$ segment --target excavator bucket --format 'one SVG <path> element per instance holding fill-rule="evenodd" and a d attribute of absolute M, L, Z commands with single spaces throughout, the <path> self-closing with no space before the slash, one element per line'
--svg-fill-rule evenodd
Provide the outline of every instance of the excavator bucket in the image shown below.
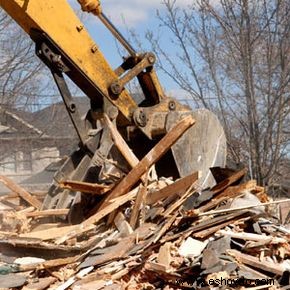
<path fill-rule="evenodd" d="M 166 130 L 169 131 L 179 121 L 186 116 L 191 115 L 196 122 L 171 148 L 173 158 L 163 160 L 163 173 L 165 168 L 167 176 L 171 174 L 173 168 L 177 169 L 179 177 L 185 177 L 199 170 L 200 176 L 198 185 L 198 189 L 201 190 L 215 185 L 215 181 L 210 171 L 210 167 L 224 167 L 226 162 L 226 138 L 222 127 L 216 116 L 211 112 L 205 109 L 200 109 L 193 111 L 173 111 L 168 113 L 166 120 Z M 87 199 L 87 195 L 81 198 L 80 192 L 76 192 L 59 188 L 58 184 L 65 180 L 76 180 L 95 183 L 117 184 L 124 174 L 129 173 L 130 167 L 120 152 L 113 145 L 113 141 L 107 130 L 109 129 L 105 127 L 98 131 L 95 138 L 95 142 L 99 144 L 93 157 L 80 150 L 76 151 L 65 163 L 61 169 L 55 176 L 56 183 L 51 188 L 43 204 L 43 209 L 56 208 L 70 208 L 79 210 L 72 210 L 72 217 L 77 221 L 83 218 L 79 214 L 85 208 L 91 208 Z M 146 143 L 150 144 L 150 140 L 141 141 L 137 137 L 129 143 L 135 153 L 135 148 L 146 147 Z M 145 150 L 142 155 L 146 154 L 150 149 L 151 144 Z M 99 159 L 103 155 L 103 161 Z M 102 176 L 108 176 L 107 180 Z M 111 160 L 111 165 L 107 160 Z M 160 174 L 159 169 L 156 174 Z M 92 200 L 96 201 L 95 196 Z M 143 143 L 144 147 L 139 145 Z M 117 167 L 113 166 L 114 163 Z"/>
<path fill-rule="evenodd" d="M 172 147 L 172 152 L 180 177 L 184 177 L 196 171 L 200 171 L 201 177 L 198 184 L 200 189 L 204 189 L 215 185 L 215 181 L 210 171 L 210 167 L 224 167 L 226 163 L 226 137 L 223 128 L 215 114 L 208 110 L 204 109 L 198 109 L 190 113 L 196 121 L 195 125 L 186 132 Z M 182 114 L 175 112 L 169 112 L 167 120 L 167 130 L 173 127 L 182 116 Z"/>

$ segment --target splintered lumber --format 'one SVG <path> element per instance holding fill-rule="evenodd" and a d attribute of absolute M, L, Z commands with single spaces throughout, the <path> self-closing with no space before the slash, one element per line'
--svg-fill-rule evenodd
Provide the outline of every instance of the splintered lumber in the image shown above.
<path fill-rule="evenodd" d="M 250 218 L 248 216 L 248 218 L 246 217 L 242 219 L 239 217 L 235 218 L 231 219 L 233 220 L 228 220 L 222 223 L 211 227 L 197 232 L 192 234 L 194 235 L 193 236 L 198 238 L 202 238 L 202 239 L 216 233 L 219 229 L 220 230 L 225 227 L 231 225 L 236 223 L 234 222 L 239 222 L 242 220 L 246 220 Z"/>
<path fill-rule="evenodd" d="M 59 183 L 59 185 L 61 188 L 68 189 L 72 191 L 79 191 L 85 193 L 89 193 L 98 195 L 102 195 L 109 191 L 112 187 L 112 186 L 105 185 L 101 184 L 84 182 L 80 181 L 74 181 L 66 180 L 68 181 L 63 181 Z"/>
<path fill-rule="evenodd" d="M 46 289 L 55 282 L 56 282 L 57 279 L 54 277 L 48 277 L 46 278 L 40 278 L 36 281 L 38 282 L 31 283 L 23 287 L 23 290 L 39 290 Z"/>
<path fill-rule="evenodd" d="M 136 166 L 139 162 L 139 160 L 130 148 L 127 143 L 119 132 L 114 124 L 105 113 L 104 116 L 105 122 L 109 129 L 111 134 L 112 139 L 114 143 L 120 152 L 127 161 L 128 163 L 132 168 Z M 143 182 L 145 182 L 145 176 L 140 177 Z"/>
<path fill-rule="evenodd" d="M 38 200 L 27 191 L 15 183 L 10 179 L 8 177 L 0 175 L 0 182 L 1 182 L 8 188 L 12 191 L 16 193 L 28 203 L 34 207 L 38 209 L 42 208 L 41 207 L 41 202 Z"/>
<path fill-rule="evenodd" d="M 239 233 L 228 230 L 219 230 L 216 234 L 218 235 L 229 236 L 233 238 L 241 239 L 245 240 L 256 241 L 262 242 L 275 244 L 280 243 L 287 243 L 287 240 L 283 238 L 279 237 L 270 236 L 250 233 L 246 233 L 246 232 Z"/>
<path fill-rule="evenodd" d="M 134 206 L 133 207 L 132 212 L 130 218 L 130 224 L 133 229 L 135 229 L 137 222 L 141 206 L 144 201 L 146 193 L 147 193 L 147 185 L 148 175 L 147 175 L 145 183 L 145 186 L 141 186 L 139 190 L 138 191 Z"/>
<path fill-rule="evenodd" d="M 153 242 L 156 243 L 170 228 L 174 222 L 179 213 L 177 212 L 175 212 L 171 218 L 166 221 L 166 222 L 162 227 L 155 237 Z"/>
<path fill-rule="evenodd" d="M 213 193 L 215 195 L 226 189 L 228 187 L 240 179 L 246 174 L 247 170 L 245 168 L 235 173 L 221 182 L 214 186 L 211 190 Z"/>
<path fill-rule="evenodd" d="M 246 209 L 250 209 L 256 207 L 260 207 L 269 205 L 285 203 L 290 201 L 290 199 L 285 199 L 281 200 L 269 202 L 254 204 L 255 205 L 244 206 L 233 208 L 224 209 L 218 210 L 213 210 L 208 212 L 200 213 L 199 212 L 198 216 L 203 216 L 220 214 L 227 213 L 244 210 Z"/>
<path fill-rule="evenodd" d="M 92 224 L 96 223 L 109 214 L 127 202 L 136 197 L 138 190 L 138 188 L 136 188 L 134 189 L 128 193 L 112 200 L 110 202 L 107 206 L 100 210 L 89 218 L 83 222 L 82 221 L 81 226 L 85 228 L 86 227 Z"/>
<path fill-rule="evenodd" d="M 67 234 L 68 233 L 75 230 L 79 228 L 79 225 L 73 225 L 71 226 L 57 227 L 44 230 L 37 231 L 23 234 L 18 235 L 22 238 L 34 238 L 42 240 L 48 240 L 57 238 Z"/>
<path fill-rule="evenodd" d="M 146 204 L 148 205 L 152 205 L 157 202 L 162 200 L 172 195 L 177 194 L 184 191 L 188 189 L 190 185 L 191 185 L 196 181 L 198 180 L 199 176 L 199 172 L 194 172 L 194 173 L 185 177 L 179 179 L 173 183 L 157 191 L 150 192 L 147 196 L 146 199 Z"/>
<path fill-rule="evenodd" d="M 139 162 L 139 160 L 132 151 L 117 129 L 115 125 L 114 125 L 106 114 L 104 114 L 104 117 L 106 124 L 108 127 L 111 133 L 111 136 L 114 142 L 114 143 L 120 152 L 127 161 L 132 168 L 138 164 Z"/>
<path fill-rule="evenodd" d="M 103 203 L 101 204 L 100 209 L 102 209 L 107 206 L 110 200 L 115 197 L 120 196 L 128 192 L 131 188 L 149 168 L 159 160 L 184 133 L 187 130 L 196 122 L 191 116 L 187 116 L 176 124 L 146 155 L 121 181 L 112 191 L 105 199 Z"/>
<path fill-rule="evenodd" d="M 43 269 L 47 269 L 57 267 L 74 263 L 78 260 L 79 256 L 75 256 L 73 257 L 64 258 L 49 260 L 47 261 L 34 264 L 22 265 L 20 266 L 20 270 L 23 271 L 28 271 L 35 270 L 36 268 L 40 270 Z"/>
<path fill-rule="evenodd" d="M 187 199 L 194 193 L 194 187 L 196 184 L 196 182 L 195 182 L 193 183 L 192 183 L 185 193 L 185 194 L 180 197 L 180 199 L 179 199 L 175 202 L 168 208 L 166 210 L 163 214 L 164 217 L 168 217 L 171 213 L 180 207 L 186 200 Z"/>
<path fill-rule="evenodd" d="M 171 253 L 171 243 L 165 243 L 165 244 L 161 246 L 158 253 L 157 262 L 160 264 L 164 265 L 166 268 L 166 270 L 170 269 L 170 264 L 172 260 Z"/>
<path fill-rule="evenodd" d="M 114 223 L 116 226 L 121 235 L 125 237 L 130 235 L 133 231 L 133 230 L 131 226 L 127 221 L 125 217 L 121 211 L 119 211 L 114 220 Z"/>
<path fill-rule="evenodd" d="M 242 216 L 245 215 L 245 212 L 239 212 L 235 213 L 229 214 L 228 215 L 211 218 L 192 224 L 192 226 L 183 232 L 186 234 L 196 233 L 205 230 L 211 230 L 211 227 L 222 225 L 222 227 L 224 227 L 229 224 L 233 222 L 232 221 L 237 219 Z M 163 243 L 164 242 L 169 241 L 175 238 L 180 237 L 180 233 L 177 234 L 172 236 L 162 238 L 161 242 Z M 217 230 L 221 228 L 219 226 L 219 228 Z"/>
<path fill-rule="evenodd" d="M 245 190 L 249 190 L 250 191 L 256 187 L 257 183 L 255 180 L 251 180 L 243 184 L 236 186 L 231 186 L 226 189 L 221 193 L 204 205 L 195 210 L 192 212 L 199 213 L 207 211 L 212 208 L 229 199 L 229 198 L 233 198 L 238 196 L 242 194 Z"/>
<path fill-rule="evenodd" d="M 46 210 L 30 212 L 26 213 L 25 214 L 26 217 L 45 217 L 52 216 L 67 215 L 69 213 L 69 209 L 49 209 L 51 210 Z"/>
<path fill-rule="evenodd" d="M 112 246 L 105 249 L 105 253 L 101 255 L 91 256 L 86 259 L 80 266 L 80 268 L 84 268 L 90 266 L 94 266 L 99 265 L 117 258 L 121 258 L 123 256 L 128 252 L 134 247 L 136 238 L 136 234 L 132 233 L 131 235 L 123 239 L 118 243 L 117 244 Z"/>
<path fill-rule="evenodd" d="M 132 199 L 135 198 L 139 188 L 135 188 L 135 189 L 124 195 L 114 199 L 115 200 L 111 200 L 111 203 L 103 209 L 98 211 L 98 212 L 93 215 L 79 225 L 73 226 L 71 226 L 71 231 L 68 226 L 68 228 L 63 235 L 58 235 L 55 237 L 61 237 L 58 243 L 62 243 L 70 239 L 80 235 L 83 233 L 89 231 L 92 226 L 103 218 L 111 213 Z"/>
<path fill-rule="evenodd" d="M 236 250 L 227 250 L 227 253 L 231 256 L 232 256 L 239 262 L 259 269 L 263 271 L 268 272 L 282 276 L 285 270 L 283 266 L 276 263 L 272 263 L 267 261 L 260 261 L 259 258 L 251 256 L 251 255 L 244 254 Z"/>

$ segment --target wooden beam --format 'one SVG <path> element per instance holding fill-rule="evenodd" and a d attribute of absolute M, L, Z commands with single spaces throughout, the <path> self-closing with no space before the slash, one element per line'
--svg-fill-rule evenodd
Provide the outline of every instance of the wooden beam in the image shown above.
<path fill-rule="evenodd" d="M 18 235 L 22 238 L 34 238 L 42 240 L 48 240 L 53 239 L 66 235 L 66 234 L 79 228 L 79 225 L 73 225 L 71 226 L 57 227 L 43 230 L 27 233 L 22 234 Z"/>
<path fill-rule="evenodd" d="M 165 218 L 169 216 L 170 214 L 181 206 L 195 191 L 194 188 L 196 184 L 196 182 L 195 182 L 191 184 L 187 190 L 179 199 L 169 206 L 163 214 L 162 214 Z"/>
<path fill-rule="evenodd" d="M 114 142 L 114 143 L 120 152 L 127 161 L 132 168 L 138 164 L 139 162 L 139 160 L 132 151 L 117 129 L 115 125 L 114 125 L 106 114 L 104 114 L 104 118 L 105 122 L 109 129 L 111 133 L 111 136 Z"/>
<path fill-rule="evenodd" d="M 52 216 L 67 215 L 69 211 L 69 209 L 51 209 L 49 210 L 37 211 L 25 213 L 25 216 L 28 217 L 45 217 Z"/>
<path fill-rule="evenodd" d="M 113 139 L 114 143 L 120 152 L 127 161 L 129 165 L 133 168 L 139 163 L 139 160 L 128 145 L 126 141 L 125 141 L 115 125 L 109 118 L 106 113 L 105 115 L 104 113 L 104 120 L 110 131 L 112 139 Z M 145 183 L 146 177 L 143 175 L 140 177 L 143 183 Z"/>
<path fill-rule="evenodd" d="M 130 224 L 133 229 L 135 229 L 137 224 L 138 218 L 140 211 L 140 209 L 144 201 L 144 198 L 146 194 L 147 190 L 146 186 L 141 186 L 139 190 L 136 198 L 135 203 L 132 210 L 130 218 Z"/>
<path fill-rule="evenodd" d="M 177 215 L 178 217 L 179 212 L 177 211 L 172 215 L 173 216 L 169 218 L 158 232 L 153 241 L 153 243 L 157 243 L 162 236 L 168 231 L 176 219 Z"/>
<path fill-rule="evenodd" d="M 0 175 L 0 182 L 1 182 L 8 188 L 12 191 L 16 193 L 28 203 L 38 209 L 42 208 L 41 207 L 41 202 L 38 200 L 27 191 L 15 183 L 10 179 L 8 177 Z"/>
<path fill-rule="evenodd" d="M 22 265 L 20 267 L 21 271 L 29 271 L 37 269 L 41 270 L 42 269 L 47 269 L 57 267 L 74 263 L 78 260 L 79 256 L 72 256 L 74 257 L 62 258 L 50 260 L 47 261 L 34 264 Z"/>
<path fill-rule="evenodd" d="M 218 230 L 220 231 L 216 232 L 217 235 L 228 236 L 234 238 L 245 240 L 253 241 L 262 242 L 273 244 L 282 243 L 286 244 L 288 241 L 285 239 L 284 238 L 267 235 L 256 234 L 252 233 L 240 232 L 242 233 L 236 232 L 234 232 L 230 230 Z"/>
<path fill-rule="evenodd" d="M 128 192 L 131 188 L 149 168 L 159 160 L 184 133 L 188 129 L 196 122 L 191 116 L 187 116 L 176 124 L 157 144 L 154 148 L 152 148 L 140 162 L 129 172 L 127 176 L 122 179 L 122 180 L 112 191 L 105 199 L 99 208 L 102 209 L 107 206 L 110 200 L 115 197 L 120 196 Z"/>
<path fill-rule="evenodd" d="M 148 205 L 152 205 L 158 201 L 160 201 L 172 195 L 177 194 L 188 189 L 190 185 L 191 185 L 196 181 L 198 180 L 199 176 L 199 172 L 194 172 L 194 173 L 185 177 L 179 179 L 173 183 L 168 185 L 165 187 L 157 191 L 149 192 L 146 198 L 146 204 Z"/>
<path fill-rule="evenodd" d="M 81 227 L 84 228 L 92 224 L 96 223 L 109 214 L 127 202 L 136 197 L 138 190 L 138 188 L 135 188 L 135 189 L 126 194 L 115 199 L 110 201 L 110 202 L 107 206 L 100 210 L 95 214 L 86 220 L 81 223 Z"/>
<path fill-rule="evenodd" d="M 211 190 L 213 193 L 215 195 L 226 189 L 228 187 L 240 179 L 245 175 L 247 171 L 246 169 L 243 169 L 235 173 L 221 182 L 214 186 Z"/>
<path fill-rule="evenodd" d="M 269 202 L 256 204 L 247 206 L 243 206 L 234 208 L 223 209 L 219 210 L 214 210 L 197 214 L 198 217 L 212 215 L 228 213 L 249 209 L 257 207 L 261 207 L 269 205 L 278 204 L 289 202 L 290 202 L 290 199 L 285 199 L 276 201 Z"/>
<path fill-rule="evenodd" d="M 255 188 L 256 184 L 257 184 L 255 180 L 251 180 L 243 184 L 236 186 L 231 186 L 227 188 L 222 192 L 208 202 L 204 205 L 195 210 L 191 210 L 192 214 L 196 214 L 207 211 L 215 207 L 221 203 L 229 199 L 229 198 L 233 198 L 239 196 L 243 191 L 247 190 L 251 190 Z"/>
<path fill-rule="evenodd" d="M 282 276 L 285 271 L 284 267 L 277 263 L 273 263 L 266 261 L 260 261 L 259 258 L 251 256 L 251 255 L 244 254 L 236 250 L 226 250 L 229 255 L 234 257 L 237 261 L 245 264 L 259 269 L 268 272 Z"/>
<path fill-rule="evenodd" d="M 133 229 L 137 228 L 136 227 L 137 222 L 140 210 L 144 201 L 146 198 L 147 189 L 148 179 L 148 172 L 145 176 L 145 180 L 144 185 L 143 187 L 142 184 L 138 191 L 134 206 L 133 207 L 130 218 L 130 224 Z"/>
<path fill-rule="evenodd" d="M 89 193 L 98 195 L 102 195 L 111 190 L 112 186 L 105 185 L 101 184 L 84 182 L 80 181 L 76 181 L 66 180 L 68 181 L 63 181 L 59 183 L 59 185 L 61 188 L 68 189 L 74 191 L 79 191 L 85 193 Z"/>

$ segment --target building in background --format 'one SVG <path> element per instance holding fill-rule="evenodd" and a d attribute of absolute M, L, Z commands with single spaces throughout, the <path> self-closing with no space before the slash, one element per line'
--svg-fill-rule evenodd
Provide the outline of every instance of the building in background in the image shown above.
<path fill-rule="evenodd" d="M 52 182 L 51 174 L 44 174 L 38 175 L 46 168 L 50 168 L 52 163 L 59 164 L 58 161 L 69 154 L 78 147 L 78 139 L 73 126 L 67 113 L 63 103 L 59 102 L 36 112 L 28 112 L 0 107 L 0 175 L 8 176 L 17 182 L 22 182 L 26 180 L 37 182 L 45 182 L 43 177 L 48 176 L 48 182 Z M 76 98 L 75 100 L 82 116 L 84 117 L 89 107 L 89 100 L 86 98 Z M 42 176 L 42 178 L 37 178 L 37 176 Z"/>

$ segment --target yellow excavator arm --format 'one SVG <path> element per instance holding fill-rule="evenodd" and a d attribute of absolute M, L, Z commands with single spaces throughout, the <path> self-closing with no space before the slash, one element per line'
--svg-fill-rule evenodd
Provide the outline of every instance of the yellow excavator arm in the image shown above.
<path fill-rule="evenodd" d="M 129 120 L 137 106 L 126 90 L 123 90 L 117 98 L 113 98 L 109 91 L 110 85 L 119 78 L 114 71 L 113 71 L 96 44 L 89 35 L 83 24 L 78 18 L 66 0 L 51 0 L 47 1 L 39 0 L 0 0 L 0 5 L 31 37 L 36 42 L 41 40 L 37 38 L 36 32 L 40 33 L 37 37 L 41 37 L 41 32 L 55 45 L 54 50 L 59 49 L 55 53 L 61 55 L 61 60 L 68 66 L 74 66 L 74 68 L 69 67 L 70 71 L 67 72 L 70 78 L 94 101 L 100 103 L 104 97 L 110 100 L 113 104 L 117 106 L 121 113 Z M 72 63 L 70 64 L 66 63 L 66 59 Z"/>
<path fill-rule="evenodd" d="M 73 11 L 67 0 L 0 0 L 0 5 L 24 30 L 36 44 L 36 54 L 50 69 L 80 140 L 80 148 L 70 156 L 55 177 L 56 182 L 66 179 L 99 182 L 112 182 L 102 178 L 120 172 L 120 166 L 115 166 L 108 162 L 109 158 L 119 161 L 119 156 L 115 156 L 114 144 L 108 130 L 102 121 L 103 113 L 107 114 L 120 130 L 124 138 L 131 142 L 133 151 L 137 154 L 141 148 L 140 159 L 153 145 L 149 139 L 158 138 L 166 133 L 178 120 L 191 113 L 197 122 L 195 126 L 187 132 L 185 136 L 172 147 L 172 153 L 164 167 L 168 172 L 175 168 L 180 176 L 186 176 L 197 170 L 203 171 L 202 187 L 213 184 L 209 177 L 209 167 L 225 164 L 226 143 L 223 130 L 215 116 L 211 113 L 205 110 L 194 112 L 174 99 L 165 96 L 154 69 L 155 57 L 151 52 L 137 53 L 105 15 L 102 11 L 99 0 L 79 0 L 82 10 L 94 14 L 108 29 L 127 51 L 128 55 L 117 68 L 113 69 L 106 60 L 95 42 L 90 36 L 83 24 Z M 65 74 L 91 99 L 91 107 L 85 121 L 81 120 L 65 79 Z M 44 203 L 44 208 L 61 208 L 70 206 L 77 194 L 65 190 L 60 197 L 61 190 L 56 184 L 52 186 Z M 126 89 L 126 85 L 136 76 L 145 98 L 141 104 L 137 104 Z M 141 135 L 147 138 L 131 140 L 137 136 Z"/>

